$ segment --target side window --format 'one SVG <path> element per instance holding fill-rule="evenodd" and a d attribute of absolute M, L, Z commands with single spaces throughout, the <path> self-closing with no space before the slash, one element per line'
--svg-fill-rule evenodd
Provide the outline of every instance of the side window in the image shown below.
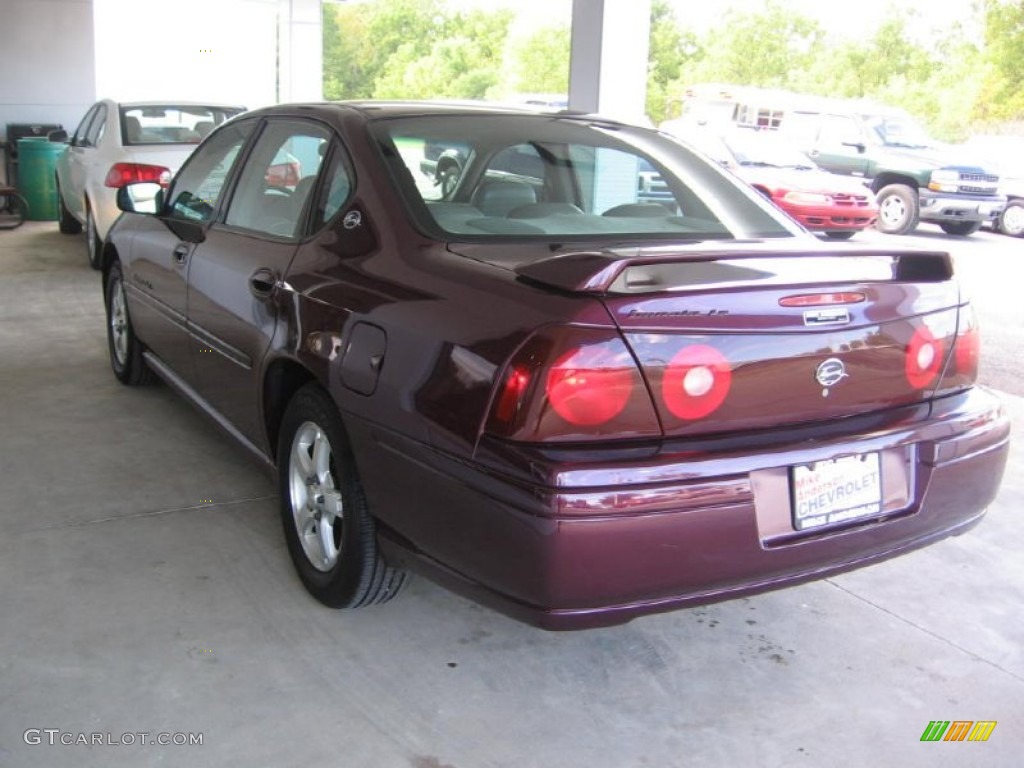
<path fill-rule="evenodd" d="M 86 136 L 86 141 L 89 146 L 97 146 L 104 133 L 107 115 L 106 114 L 107 110 L 105 105 L 99 105 L 97 113 L 88 130 Z"/>
<path fill-rule="evenodd" d="M 324 174 L 324 181 L 314 208 L 312 227 L 314 231 L 325 224 L 338 213 L 351 194 L 353 186 L 352 177 L 344 160 L 344 154 L 337 145 Z"/>
<path fill-rule="evenodd" d="M 821 130 L 819 136 L 819 143 L 821 147 L 840 148 L 847 144 L 855 144 L 862 141 L 857 125 L 853 118 L 838 115 L 823 116 Z"/>
<path fill-rule="evenodd" d="M 314 123 L 283 121 L 270 121 L 259 137 L 242 171 L 225 220 L 225 224 L 275 236 L 292 238 L 300 234 L 306 204 L 312 192 L 331 134 L 326 129 Z"/>
<path fill-rule="evenodd" d="M 237 157 L 254 127 L 256 121 L 248 120 L 227 127 L 209 138 L 190 158 L 173 183 L 169 197 L 170 202 L 168 211 L 172 216 L 198 222 L 210 221 L 217 209 L 226 180 Z"/>
<path fill-rule="evenodd" d="M 75 132 L 71 142 L 73 146 L 86 146 L 86 139 L 89 127 L 101 108 L 101 104 L 96 104 L 88 111 L 80 123 Z"/>

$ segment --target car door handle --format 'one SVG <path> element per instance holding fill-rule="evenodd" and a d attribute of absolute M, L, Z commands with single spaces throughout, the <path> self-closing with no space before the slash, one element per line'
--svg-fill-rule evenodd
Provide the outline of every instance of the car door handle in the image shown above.
<path fill-rule="evenodd" d="M 187 259 L 189 251 L 189 245 L 185 243 L 181 243 L 175 247 L 173 251 L 174 261 L 176 265 L 183 265 Z"/>
<path fill-rule="evenodd" d="M 267 268 L 260 268 L 253 273 L 249 279 L 249 284 L 250 292 L 256 297 L 262 299 L 270 298 L 277 286 L 278 282 L 278 276 L 274 271 Z"/>

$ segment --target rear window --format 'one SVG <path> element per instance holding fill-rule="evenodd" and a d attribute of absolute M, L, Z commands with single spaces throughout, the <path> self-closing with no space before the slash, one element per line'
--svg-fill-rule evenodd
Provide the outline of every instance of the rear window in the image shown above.
<path fill-rule="evenodd" d="M 447 115 L 379 120 L 374 127 L 379 144 L 412 215 L 423 227 L 450 239 L 533 239 L 723 239 L 789 236 L 800 230 L 744 185 L 688 148 L 654 131 L 594 121 L 545 115 Z"/>
<path fill-rule="evenodd" d="M 123 106 L 120 111 L 122 145 L 197 144 L 214 128 L 244 110 L 240 108 L 233 108 L 193 105 L 150 105 L 146 106 Z"/>

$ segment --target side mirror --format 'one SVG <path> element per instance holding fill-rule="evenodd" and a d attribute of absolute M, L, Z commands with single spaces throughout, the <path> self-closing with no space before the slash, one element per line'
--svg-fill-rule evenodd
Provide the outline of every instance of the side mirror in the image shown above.
<path fill-rule="evenodd" d="M 124 212 L 144 214 L 155 214 L 163 210 L 164 198 L 164 190 L 159 184 L 152 182 L 139 182 L 126 185 L 119 188 L 116 195 L 116 202 L 119 209 Z"/>
<path fill-rule="evenodd" d="M 63 129 L 59 129 L 50 132 L 46 135 L 49 142 L 58 143 L 66 143 L 70 140 L 67 131 Z"/>
<path fill-rule="evenodd" d="M 859 154 L 864 154 L 866 150 L 865 144 L 858 142 L 842 142 L 842 146 L 848 147 L 856 149 Z"/>

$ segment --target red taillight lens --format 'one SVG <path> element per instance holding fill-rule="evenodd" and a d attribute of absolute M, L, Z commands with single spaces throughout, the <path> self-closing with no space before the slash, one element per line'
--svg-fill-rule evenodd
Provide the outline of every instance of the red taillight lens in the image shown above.
<path fill-rule="evenodd" d="M 956 341 L 955 354 L 956 371 L 957 375 L 967 377 L 972 383 L 977 377 L 980 353 L 980 333 L 978 328 L 972 325 L 963 332 L 959 334 Z"/>
<path fill-rule="evenodd" d="M 934 336 L 927 326 L 921 325 L 915 331 L 906 349 L 905 358 L 905 375 L 908 382 L 914 389 L 925 389 L 935 382 L 943 362 L 944 353 L 943 346 Z"/>
<path fill-rule="evenodd" d="M 621 342 L 610 341 L 571 349 L 560 357 L 548 371 L 546 382 L 546 396 L 553 409 L 568 423 L 579 426 L 594 426 L 608 422 L 620 414 L 627 403 L 637 382 L 636 366 L 628 352 L 623 349 Z"/>
<path fill-rule="evenodd" d="M 524 366 L 516 366 L 509 369 L 494 408 L 494 417 L 499 423 L 508 424 L 513 421 L 524 397 L 531 378 L 529 369 Z"/>
<path fill-rule="evenodd" d="M 688 420 L 700 419 L 714 412 L 725 400 L 731 385 L 731 367 L 724 355 L 710 345 L 696 344 L 682 348 L 670 361 L 666 368 L 662 382 L 662 397 L 669 410 L 679 419 Z"/>
<path fill-rule="evenodd" d="M 863 303 L 866 299 L 866 294 L 859 292 L 833 292 L 829 293 L 801 294 L 785 297 L 779 300 L 780 306 L 789 307 L 811 307 Z"/>
<path fill-rule="evenodd" d="M 113 165 L 108 172 L 104 182 L 106 187 L 119 188 L 136 182 L 150 182 L 159 184 L 162 188 L 167 188 L 170 183 L 171 174 L 168 168 L 155 165 L 121 162 Z"/>
<path fill-rule="evenodd" d="M 661 431 L 651 400 L 637 364 L 622 338 L 612 329 L 561 327 L 539 332 L 520 348 L 507 368 L 493 400 L 487 431 L 496 435 L 521 441 L 584 440 L 600 437 L 659 436 Z"/>
<path fill-rule="evenodd" d="M 960 309 L 959 329 L 955 338 L 952 360 L 941 378 L 940 393 L 948 393 L 968 388 L 974 385 L 977 379 L 980 353 L 980 335 L 973 309 L 968 305 Z"/>

